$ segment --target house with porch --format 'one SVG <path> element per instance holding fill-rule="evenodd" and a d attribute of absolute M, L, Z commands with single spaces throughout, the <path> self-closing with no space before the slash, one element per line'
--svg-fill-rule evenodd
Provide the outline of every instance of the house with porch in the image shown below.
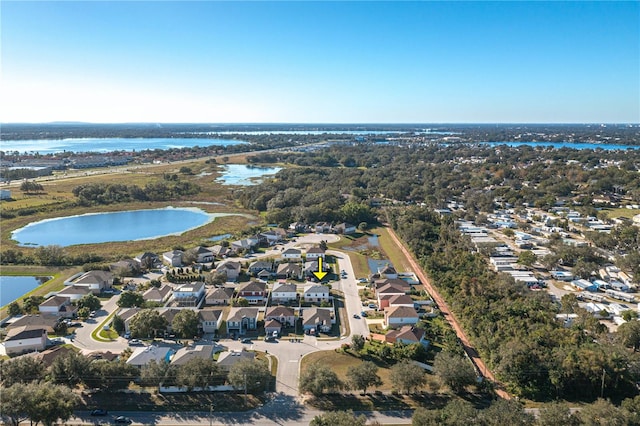
<path fill-rule="evenodd" d="M 178 287 L 173 290 L 173 300 L 178 306 L 185 307 L 195 307 L 199 305 L 204 297 L 205 291 L 205 283 L 196 281 L 188 284 L 184 284 Z"/>
<path fill-rule="evenodd" d="M 251 281 L 247 283 L 240 284 L 237 289 L 237 298 L 244 298 L 251 304 L 263 304 L 266 300 L 268 292 L 267 291 L 267 283 L 255 281 Z"/>
<path fill-rule="evenodd" d="M 235 333 L 239 335 L 243 335 L 247 333 L 247 331 L 252 331 L 257 330 L 257 325 L 259 312 L 259 308 L 247 307 L 234 307 L 230 309 L 226 324 L 228 333 Z"/>
<path fill-rule="evenodd" d="M 323 308 L 313 307 L 311 308 L 304 308 L 302 311 L 302 326 L 305 333 L 311 333 L 312 331 L 315 333 L 320 332 L 327 333 L 331 331 L 332 326 L 335 321 L 333 314 L 333 310 L 329 308 Z"/>
<path fill-rule="evenodd" d="M 290 307 L 280 306 L 273 306 L 267 308 L 265 314 L 265 321 L 272 320 L 276 320 L 282 325 L 286 327 L 295 327 L 295 318 L 296 320 L 294 309 Z"/>

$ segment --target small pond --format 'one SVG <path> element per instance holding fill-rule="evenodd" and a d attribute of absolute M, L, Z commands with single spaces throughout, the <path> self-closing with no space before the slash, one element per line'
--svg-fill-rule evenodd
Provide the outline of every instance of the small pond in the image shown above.
<path fill-rule="evenodd" d="M 198 208 L 168 208 L 114 212 L 96 213 L 50 219 L 32 223 L 13 232 L 12 239 L 16 240 L 21 246 L 41 246 L 52 245 L 67 246 L 79 244 L 93 244 L 97 243 L 151 239 L 169 235 L 178 235 L 195 228 L 202 226 L 218 217 L 232 215 L 228 213 L 218 213 L 210 214 Z"/>
<path fill-rule="evenodd" d="M 15 300 L 20 299 L 25 294 L 33 290 L 50 279 L 50 277 L 19 276 L 0 276 L 0 307 L 8 304 Z"/>
<path fill-rule="evenodd" d="M 264 167 L 241 164 L 231 164 L 223 166 L 224 172 L 217 180 L 221 182 L 225 185 L 241 185 L 245 186 L 254 185 L 260 183 L 262 177 L 269 175 L 273 175 L 283 169 L 280 167 Z"/>

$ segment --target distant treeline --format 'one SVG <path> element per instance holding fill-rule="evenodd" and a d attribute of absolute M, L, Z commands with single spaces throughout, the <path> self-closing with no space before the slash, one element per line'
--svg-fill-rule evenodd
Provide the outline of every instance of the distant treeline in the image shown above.
<path fill-rule="evenodd" d="M 136 201 L 161 201 L 172 200 L 187 195 L 194 195 L 201 191 L 197 185 L 189 182 L 179 181 L 170 183 L 160 182 L 149 183 L 143 187 L 135 185 L 113 184 L 85 184 L 77 186 L 73 189 L 73 193 L 78 199 L 80 205 L 103 204 L 109 204 Z"/>

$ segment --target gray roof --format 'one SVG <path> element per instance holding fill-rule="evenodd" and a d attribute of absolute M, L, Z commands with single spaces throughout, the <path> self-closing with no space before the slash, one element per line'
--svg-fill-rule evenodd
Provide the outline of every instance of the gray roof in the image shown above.
<path fill-rule="evenodd" d="M 30 328 L 26 327 L 22 330 L 17 332 L 18 333 L 8 335 L 5 341 L 14 341 L 19 340 L 36 338 L 40 338 L 47 333 L 45 329 L 41 328 Z"/>
<path fill-rule="evenodd" d="M 171 361 L 171 364 L 178 365 L 182 365 L 186 363 L 192 359 L 200 358 L 201 359 L 212 359 L 214 351 L 214 345 L 199 345 L 193 346 L 185 347 L 178 349 Z"/>
<path fill-rule="evenodd" d="M 147 365 L 151 360 L 155 360 L 157 362 L 162 362 L 166 361 L 170 352 L 175 352 L 169 347 L 153 346 L 142 347 L 136 348 L 126 362 L 127 364 L 139 366 Z"/>
<path fill-rule="evenodd" d="M 240 322 L 243 317 L 252 318 L 257 318 L 259 312 L 259 308 L 247 307 L 233 307 L 229 312 L 228 316 L 227 321 Z"/>
<path fill-rule="evenodd" d="M 203 309 L 198 311 L 199 315 L 199 316 L 202 321 L 218 321 L 224 310 L 220 309 Z"/>
<path fill-rule="evenodd" d="M 242 350 L 240 351 L 222 352 L 219 357 L 217 362 L 221 367 L 225 368 L 229 368 L 241 360 L 244 359 L 255 360 L 255 353 Z"/>

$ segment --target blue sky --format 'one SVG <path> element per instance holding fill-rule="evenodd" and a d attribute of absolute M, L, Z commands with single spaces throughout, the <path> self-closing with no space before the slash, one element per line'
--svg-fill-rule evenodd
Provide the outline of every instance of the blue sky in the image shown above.
<path fill-rule="evenodd" d="M 91 122 L 274 122 L 325 123 L 548 122 L 640 122 L 640 3 L 635 1 L 575 2 L 275 2 L 215 1 L 177 2 L 102 2 L 94 1 L 28 2 L 1 1 L 1 54 L 0 119 L 4 122 L 84 121 Z"/>

